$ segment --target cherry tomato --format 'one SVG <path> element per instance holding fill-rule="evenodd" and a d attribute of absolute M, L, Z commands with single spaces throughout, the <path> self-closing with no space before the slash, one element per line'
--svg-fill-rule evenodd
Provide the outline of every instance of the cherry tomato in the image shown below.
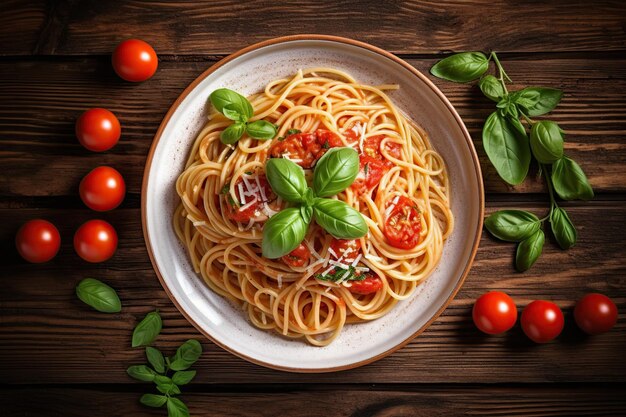
<path fill-rule="evenodd" d="M 108 110 L 101 108 L 94 108 L 84 112 L 77 120 L 75 128 L 76 135 L 80 143 L 89 150 L 96 152 L 106 151 L 116 145 L 119 140 L 121 133 L 121 129 L 120 124 L 116 116 Z"/>
<path fill-rule="evenodd" d="M 330 247 L 336 256 L 333 257 L 336 259 L 341 259 L 346 263 L 350 263 L 356 260 L 361 249 L 361 245 L 360 240 L 356 239 L 339 239 L 333 238 L 330 244 Z"/>
<path fill-rule="evenodd" d="M 305 265 L 309 260 L 311 256 L 311 253 L 309 249 L 305 244 L 301 243 L 298 247 L 286 255 L 281 258 L 285 264 L 294 267 L 301 267 Z"/>
<path fill-rule="evenodd" d="M 106 166 L 101 166 L 94 169 L 85 176 L 82 180 L 79 187 L 79 193 L 82 200 L 88 207 L 96 211 L 107 211 L 116 208 L 123 201 L 125 194 L 125 183 L 123 178 L 119 172 L 113 168 Z"/>
<path fill-rule="evenodd" d="M 377 187 L 385 173 L 389 170 L 390 166 L 388 165 L 388 161 L 361 154 L 359 157 L 360 163 L 360 167 L 359 172 L 355 180 L 351 186 L 355 193 L 360 194 L 367 194 Z"/>
<path fill-rule="evenodd" d="M 385 226 L 383 232 L 390 245 L 400 249 L 412 249 L 419 243 L 421 229 L 420 214 L 416 204 L 410 199 L 404 196 L 400 196 L 397 202 L 392 209 L 385 222 Z"/>
<path fill-rule="evenodd" d="M 237 222 L 247 223 L 253 218 L 259 221 L 267 217 L 261 211 L 264 203 L 274 201 L 277 197 L 273 192 L 264 174 L 258 174 L 258 185 L 255 178 L 250 178 L 245 180 L 241 176 L 235 185 L 235 193 L 239 202 L 235 202 L 230 194 L 226 194 L 226 202 L 228 209 L 226 213 L 229 218 Z"/>
<path fill-rule="evenodd" d="M 60 247 L 60 235 L 56 227 L 51 223 L 45 220 L 39 219 L 34 219 L 23 224 L 19 229 L 15 239 L 18 252 L 26 261 L 33 263 L 41 263 L 49 261 L 56 256 Z"/>
<path fill-rule="evenodd" d="M 509 330 L 513 327 L 517 320 L 517 310 L 515 304 L 510 296 L 503 292 L 497 291 L 491 291 L 484 294 L 477 299 L 473 308 L 472 315 L 474 323 L 478 329 L 487 334 L 499 334 Z"/>
<path fill-rule="evenodd" d="M 319 158 L 330 148 L 344 146 L 340 138 L 336 133 L 321 129 L 313 133 L 299 133 L 293 134 L 273 145 L 270 151 L 270 156 L 274 158 L 287 157 L 293 160 L 299 165 L 307 169 L 313 167 Z"/>
<path fill-rule="evenodd" d="M 555 304 L 551 302 L 542 300 L 538 300 L 530 303 L 523 311 L 521 317 L 521 325 L 524 332 L 530 339 L 537 343 L 545 343 L 557 337 L 563 329 L 564 325 L 564 318 L 561 309 Z"/>
<path fill-rule="evenodd" d="M 617 308 L 613 301 L 607 296 L 597 293 L 591 293 L 586 295 L 577 302 L 574 312 L 574 317 L 578 327 L 587 333 L 593 335 L 608 332 L 614 326 L 617 321 L 618 313 Z"/>
<path fill-rule="evenodd" d="M 368 274 L 368 275 L 364 280 L 358 281 L 350 281 L 351 286 L 347 288 L 351 293 L 365 295 L 377 292 L 383 288 L 383 283 L 381 279 L 377 276 L 372 274 Z"/>
<path fill-rule="evenodd" d="M 118 239 L 116 231 L 108 222 L 101 220 L 89 220 L 79 227 L 74 236 L 74 246 L 75 250 L 80 257 L 86 261 L 96 263 L 105 261 L 112 257 L 117 248 Z"/>
<path fill-rule="evenodd" d="M 112 56 L 112 62 L 115 72 L 123 79 L 127 81 L 136 82 L 144 81 L 152 77 L 156 71 L 158 66 L 158 60 L 155 50 L 147 43 L 138 39 L 131 39 L 121 42 L 115 49 Z"/>

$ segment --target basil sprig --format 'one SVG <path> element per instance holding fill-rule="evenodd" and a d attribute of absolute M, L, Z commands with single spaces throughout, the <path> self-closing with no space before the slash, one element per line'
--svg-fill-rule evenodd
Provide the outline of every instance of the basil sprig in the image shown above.
<path fill-rule="evenodd" d="M 557 89 L 533 86 L 509 92 L 506 81 L 511 82 L 494 51 L 488 55 L 481 52 L 465 52 L 456 54 L 439 61 L 430 70 L 434 76 L 454 82 L 466 82 L 479 79 L 478 86 L 485 96 L 496 103 L 494 112 L 487 118 L 482 132 L 483 146 L 490 161 L 502 179 L 513 186 L 523 182 L 527 175 L 532 158 L 537 161 L 546 179 L 550 198 L 550 211 L 546 217 L 539 219 L 534 214 L 519 210 L 505 210 L 494 213 L 486 219 L 485 226 L 490 233 L 501 240 L 519 243 L 516 258 L 516 269 L 523 271 L 531 267 L 541 254 L 545 238 L 542 228 L 544 221 L 549 220 L 554 238 L 562 249 L 568 249 L 576 243 L 577 237 L 576 230 L 565 210 L 558 206 L 555 195 L 564 200 L 587 200 L 594 197 L 593 190 L 580 166 L 564 154 L 564 133 L 556 122 L 548 120 L 533 120 L 532 117 L 541 116 L 554 110 L 561 100 L 563 92 Z M 490 60 L 494 62 L 498 76 L 487 74 Z M 521 123 L 520 118 L 526 123 L 528 129 Z"/>
<path fill-rule="evenodd" d="M 265 140 L 273 139 L 276 135 L 277 129 L 275 125 L 269 122 L 263 120 L 259 120 L 252 122 L 247 122 L 253 115 L 254 110 L 250 102 L 243 96 L 232 90 L 225 88 L 221 88 L 212 92 L 209 97 L 211 102 L 217 111 L 221 113 L 227 118 L 235 122 L 221 132 L 220 139 L 224 144 L 233 144 L 239 140 L 245 132 L 251 137 L 256 139 Z"/>
<path fill-rule="evenodd" d="M 270 218 L 266 223 L 263 230 L 262 251 L 264 258 L 275 259 L 290 253 L 303 241 L 312 219 L 333 236 L 340 239 L 354 239 L 364 236 L 369 230 L 362 215 L 343 201 L 325 198 L 337 194 L 350 186 L 358 174 L 359 166 L 359 158 L 355 150 L 346 147 L 329 149 L 317 162 L 313 178 L 313 187 L 308 187 L 302 168 L 290 160 L 279 158 L 269 159 L 266 164 L 266 176 L 273 191 L 283 199 L 296 205 L 285 209 Z"/>
<path fill-rule="evenodd" d="M 116 313 L 121 311 L 121 302 L 115 290 L 106 284 L 96 279 L 90 278 L 86 278 L 79 282 L 79 283 L 76 287 L 76 294 L 81 301 L 98 311 L 108 313 Z"/>
<path fill-rule="evenodd" d="M 198 360 L 202 353 L 202 345 L 196 340 L 191 339 L 182 344 L 177 350 L 173 357 L 166 357 L 156 348 L 148 346 L 145 351 L 147 359 L 150 365 L 132 365 L 127 370 L 128 376 L 143 382 L 153 382 L 159 394 L 148 393 L 141 396 L 140 401 L 144 405 L 157 408 L 166 406 L 169 417 L 189 417 L 189 412 L 186 405 L 175 396 L 181 394 L 180 387 L 191 382 L 196 374 L 196 370 L 186 370 Z M 161 328 L 161 321 L 157 312 L 151 312 L 139 324 L 133 333 L 133 346 L 135 346 L 135 335 L 141 339 L 142 344 L 151 343 L 158 334 Z"/>

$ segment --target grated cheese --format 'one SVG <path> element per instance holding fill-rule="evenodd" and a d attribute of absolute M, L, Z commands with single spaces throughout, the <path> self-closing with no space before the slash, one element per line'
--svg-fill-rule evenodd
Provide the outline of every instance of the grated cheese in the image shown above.
<path fill-rule="evenodd" d="M 242 183 L 239 183 L 238 186 L 239 194 L 239 198 L 241 198 L 241 203 L 245 205 L 246 203 L 245 195 L 244 192 Z"/>
<path fill-rule="evenodd" d="M 193 224 L 193 226 L 197 226 L 195 227 L 201 226 L 205 226 L 207 225 L 206 221 L 194 221 Z"/>
<path fill-rule="evenodd" d="M 330 260 L 329 262 L 331 265 L 339 267 L 346 270 L 349 269 L 350 265 L 339 262 L 338 261 Z"/>
<path fill-rule="evenodd" d="M 328 251 L 333 257 L 338 258 L 339 258 L 339 257 L 331 247 L 330 248 L 329 246 Z"/>
<path fill-rule="evenodd" d="M 256 196 L 253 200 L 246 204 L 245 204 L 238 209 L 238 211 L 243 211 L 249 208 L 254 205 L 257 201 Z"/>
<path fill-rule="evenodd" d="M 256 174 L 255 178 L 258 188 L 259 191 L 263 202 L 265 202 L 268 200 L 264 190 L 260 183 L 259 176 L 257 175 Z"/>
<path fill-rule="evenodd" d="M 282 288 L 282 274 L 278 274 L 277 276 L 278 288 Z"/>

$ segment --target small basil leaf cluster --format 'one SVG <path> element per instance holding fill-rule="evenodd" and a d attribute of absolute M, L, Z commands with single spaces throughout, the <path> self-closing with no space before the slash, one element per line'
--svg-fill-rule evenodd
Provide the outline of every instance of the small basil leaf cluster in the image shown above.
<path fill-rule="evenodd" d="M 262 253 L 265 258 L 276 259 L 289 253 L 297 247 L 304 239 L 310 223 L 313 219 L 324 229 L 336 238 L 343 239 L 355 239 L 363 236 L 368 232 L 368 227 L 362 215 L 343 201 L 328 198 L 344 190 L 352 184 L 358 174 L 359 168 L 359 158 L 357 152 L 350 148 L 333 148 L 326 152 L 318 161 L 314 171 L 312 188 L 308 186 L 302 168 L 288 159 L 278 158 L 269 159 L 266 164 L 266 176 L 273 191 L 285 201 L 292 203 L 292 207 L 284 209 L 269 219 L 263 228 Z"/>
<path fill-rule="evenodd" d="M 142 404 L 152 407 L 167 407 L 169 417 L 189 417 L 188 407 L 179 399 L 173 396 L 181 394 L 180 386 L 190 383 L 197 373 L 193 370 L 187 370 L 200 358 L 202 351 L 201 344 L 196 340 L 191 339 L 182 344 L 177 350 L 173 357 L 166 357 L 156 348 L 147 345 L 145 352 L 149 365 L 131 365 L 127 370 L 128 375 L 135 379 L 145 382 L 154 382 L 160 394 L 146 393 L 139 399 Z M 144 346 L 152 343 L 161 331 L 162 325 L 160 315 L 156 311 L 148 314 L 136 327 L 133 333 L 132 342 L 132 347 Z"/>
<path fill-rule="evenodd" d="M 277 133 L 276 125 L 263 120 L 259 120 L 252 122 L 247 122 L 253 115 L 253 108 L 250 102 L 243 96 L 234 91 L 226 88 L 220 88 L 211 93 L 209 99 L 217 111 L 221 113 L 227 118 L 235 122 L 221 132 L 220 137 L 221 142 L 225 144 L 233 144 L 239 140 L 245 132 L 251 137 L 256 139 L 265 140 L 273 139 Z"/>
<path fill-rule="evenodd" d="M 580 166 L 564 154 L 564 132 L 556 122 L 548 120 L 533 120 L 532 117 L 543 115 L 552 111 L 560 102 L 563 92 L 557 89 L 542 87 L 530 87 L 509 93 L 505 80 L 511 81 L 494 51 L 488 56 L 481 52 L 466 52 L 453 55 L 440 61 L 431 68 L 431 73 L 437 77 L 456 82 L 467 82 L 480 78 L 478 85 L 485 96 L 496 103 L 496 109 L 487 119 L 482 131 L 483 146 L 489 159 L 501 178 L 512 186 L 522 183 L 527 176 L 532 157 L 537 161 L 546 178 L 551 202 L 549 215 L 540 220 L 530 213 L 517 210 L 506 210 L 492 214 L 484 223 L 491 234 L 503 240 L 519 242 L 516 259 L 517 269 L 521 271 L 529 269 L 541 253 L 545 237 L 540 227 L 545 220 L 549 219 L 554 237 L 561 248 L 568 249 L 576 243 L 576 230 L 564 209 L 559 207 L 554 194 L 564 200 L 590 200 L 595 194 Z M 491 59 L 499 72 L 497 77 L 487 73 Z M 521 121 L 520 116 L 530 128 L 530 136 Z"/>

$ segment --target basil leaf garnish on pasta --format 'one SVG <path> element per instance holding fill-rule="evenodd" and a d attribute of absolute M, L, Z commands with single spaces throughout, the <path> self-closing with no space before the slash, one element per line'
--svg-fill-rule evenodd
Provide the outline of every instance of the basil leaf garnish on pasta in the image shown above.
<path fill-rule="evenodd" d="M 328 232 L 336 238 L 343 239 L 355 239 L 363 236 L 368 232 L 368 227 L 362 215 L 356 210 L 343 201 L 338 200 L 318 198 L 315 202 L 314 207 L 314 216 L 317 223 Z"/>
<path fill-rule="evenodd" d="M 333 148 L 329 150 L 320 158 L 315 167 L 313 185 L 313 189 L 317 197 L 327 197 L 335 195 L 349 187 L 354 181 L 359 171 L 359 157 L 357 152 L 351 148 L 344 147 L 342 148 Z"/>
<path fill-rule="evenodd" d="M 292 251 L 301 243 L 305 236 L 308 228 L 308 224 L 302 217 L 299 208 L 292 207 L 284 209 L 270 218 L 265 224 L 263 229 L 262 252 L 263 256 L 270 259 L 275 259 L 285 255 Z"/>
<path fill-rule="evenodd" d="M 248 123 L 248 120 L 253 117 L 254 111 L 252 104 L 245 97 L 234 91 L 226 88 L 221 88 L 212 92 L 208 98 L 217 111 L 221 113 L 227 118 L 236 122 L 228 126 L 221 132 L 220 137 L 221 142 L 225 144 L 233 144 L 239 140 L 245 132 L 251 137 L 256 139 L 263 140 L 273 139 L 277 133 L 277 126 L 269 122 L 263 120 L 259 120 Z"/>
<path fill-rule="evenodd" d="M 291 161 L 283 158 L 274 158 L 268 160 L 266 164 L 266 176 L 273 191 L 283 199 L 289 202 L 303 202 L 307 189 L 307 185 L 303 169 L 298 165 Z"/>

